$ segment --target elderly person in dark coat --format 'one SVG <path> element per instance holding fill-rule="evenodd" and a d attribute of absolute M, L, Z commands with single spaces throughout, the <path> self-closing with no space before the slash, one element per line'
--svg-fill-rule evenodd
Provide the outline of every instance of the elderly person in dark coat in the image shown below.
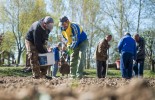
<path fill-rule="evenodd" d="M 106 67 L 106 61 L 108 58 L 107 50 L 109 49 L 110 45 L 107 43 L 112 39 L 112 35 L 107 35 L 105 38 L 98 43 L 97 48 L 95 53 L 96 57 L 97 71 L 97 77 L 100 78 L 105 78 L 106 74 L 106 69 L 107 65 Z"/>
<path fill-rule="evenodd" d="M 135 40 L 137 45 L 136 44 L 137 52 L 137 57 L 135 62 L 134 67 L 135 76 L 138 76 L 143 77 L 144 63 L 145 57 L 145 42 L 144 38 L 140 37 L 139 34 L 135 34 L 134 37 Z"/>

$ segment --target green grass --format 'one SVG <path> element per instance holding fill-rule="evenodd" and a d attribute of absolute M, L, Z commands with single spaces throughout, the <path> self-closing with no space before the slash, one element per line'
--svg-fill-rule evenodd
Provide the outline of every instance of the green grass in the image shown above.
<path fill-rule="evenodd" d="M 25 73 L 21 71 L 23 68 L 24 67 L 0 67 L 0 76 L 18 76 L 22 77 L 31 76 L 32 75 L 30 71 L 30 73 Z M 95 78 L 96 76 L 96 69 L 87 69 L 84 71 L 84 75 L 87 77 Z M 120 70 L 109 69 L 108 72 L 108 77 L 121 77 L 121 75 Z M 155 73 L 150 71 L 151 70 L 145 70 L 144 73 L 144 77 L 147 78 L 155 78 Z M 61 74 L 59 73 L 56 75 L 61 76 Z M 74 83 L 73 81 L 73 88 L 75 84 Z"/>
<path fill-rule="evenodd" d="M 108 76 L 106 77 L 121 77 L 121 75 L 120 70 L 109 69 L 107 74 Z M 96 69 L 88 69 L 84 71 L 84 75 L 87 77 L 96 77 Z M 155 78 L 155 73 L 149 70 L 144 70 L 144 77 L 147 78 Z"/>
<path fill-rule="evenodd" d="M 95 78 L 96 76 L 96 69 L 87 69 L 84 71 L 84 75 L 87 77 L 90 77 Z M 108 77 L 121 77 L 121 74 L 119 70 L 114 70 L 112 69 L 107 71 L 109 72 L 107 73 Z"/>
<path fill-rule="evenodd" d="M 24 77 L 32 75 L 30 74 L 32 73 L 25 73 L 21 71 L 23 68 L 24 67 L 0 67 L 0 76 L 17 76 Z"/>

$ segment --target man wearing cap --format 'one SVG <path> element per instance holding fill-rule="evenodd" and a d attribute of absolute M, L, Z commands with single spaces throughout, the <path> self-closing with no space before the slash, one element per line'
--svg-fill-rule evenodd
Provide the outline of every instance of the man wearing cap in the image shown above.
<path fill-rule="evenodd" d="M 130 33 L 125 33 L 124 37 L 119 41 L 118 46 L 119 52 L 121 56 L 120 57 L 120 67 L 122 75 L 122 77 L 128 79 L 132 78 L 133 61 L 134 60 L 136 59 L 136 44 L 134 39 L 132 38 Z"/>
<path fill-rule="evenodd" d="M 48 36 L 50 32 L 53 28 L 53 23 L 54 23 L 53 19 L 49 16 L 45 16 L 47 17 L 41 19 L 41 20 L 34 22 L 31 26 L 28 32 L 27 32 L 25 41 L 28 57 L 30 59 L 30 63 L 32 70 L 33 78 L 37 79 L 42 78 L 47 78 L 46 75 L 47 71 L 47 67 L 40 67 L 38 59 L 38 55 L 39 53 L 43 54 L 41 53 L 46 53 L 48 52 L 46 46 L 45 46 L 47 42 L 48 38 Z"/>
<path fill-rule="evenodd" d="M 144 38 L 139 36 L 139 34 L 135 34 L 134 37 L 135 40 L 137 44 L 137 54 L 136 61 L 134 65 L 134 69 L 133 67 L 135 74 L 135 76 L 139 77 L 143 77 L 144 64 L 145 56 L 145 42 Z"/>
<path fill-rule="evenodd" d="M 67 46 L 70 50 L 72 50 L 70 62 L 71 70 L 70 69 L 71 78 L 82 78 L 83 76 L 83 69 L 85 65 L 86 59 L 86 55 L 85 57 L 86 52 L 87 44 L 88 46 L 88 41 L 86 33 L 85 33 L 80 25 L 70 22 L 68 18 L 65 16 L 60 19 L 60 21 L 62 26 L 61 28 L 63 37 L 65 38 Z"/>

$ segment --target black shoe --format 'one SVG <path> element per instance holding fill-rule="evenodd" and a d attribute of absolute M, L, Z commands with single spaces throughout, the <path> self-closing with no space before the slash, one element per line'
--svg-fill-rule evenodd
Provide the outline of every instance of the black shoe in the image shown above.
<path fill-rule="evenodd" d="M 31 72 L 32 72 L 32 69 L 31 68 L 27 68 L 25 71 L 26 73 Z"/>
<path fill-rule="evenodd" d="M 52 80 L 52 77 L 48 76 L 46 76 L 46 79 L 51 80 Z"/>
<path fill-rule="evenodd" d="M 40 77 L 38 76 L 34 76 L 31 78 L 36 79 L 40 79 Z"/>

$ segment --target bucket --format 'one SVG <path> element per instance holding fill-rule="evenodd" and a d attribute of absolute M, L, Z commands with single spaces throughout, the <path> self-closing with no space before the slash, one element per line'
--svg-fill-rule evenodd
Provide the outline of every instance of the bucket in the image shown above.
<path fill-rule="evenodd" d="M 39 62 L 40 66 L 50 66 L 54 64 L 55 64 L 54 54 L 52 52 L 50 53 L 39 54 Z"/>

